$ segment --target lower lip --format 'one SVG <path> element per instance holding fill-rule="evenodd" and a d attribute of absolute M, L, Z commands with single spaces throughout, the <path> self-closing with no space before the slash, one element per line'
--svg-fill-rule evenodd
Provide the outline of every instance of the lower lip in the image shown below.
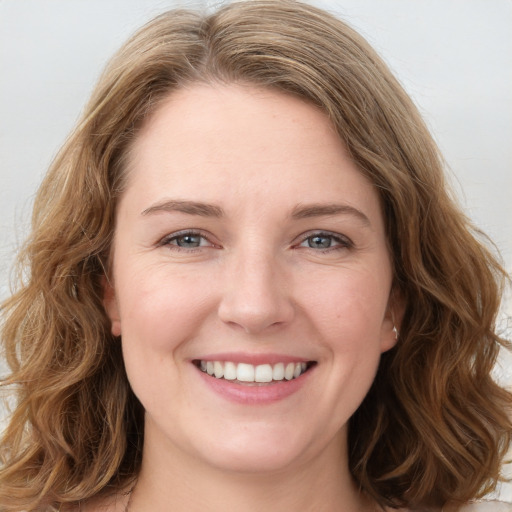
<path fill-rule="evenodd" d="M 309 379 L 310 375 L 314 368 L 313 367 L 297 378 L 287 381 L 286 380 L 265 384 L 246 385 L 223 379 L 217 379 L 198 369 L 196 369 L 205 384 L 217 394 L 232 402 L 249 405 L 258 405 L 274 403 L 285 399 L 300 390 Z"/>

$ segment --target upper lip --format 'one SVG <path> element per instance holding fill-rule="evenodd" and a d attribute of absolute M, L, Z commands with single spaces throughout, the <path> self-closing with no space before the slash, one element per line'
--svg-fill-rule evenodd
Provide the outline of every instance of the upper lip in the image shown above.
<path fill-rule="evenodd" d="M 309 362 L 313 361 L 312 359 L 284 354 L 270 353 L 252 353 L 230 352 L 223 353 L 219 353 L 204 355 L 193 359 L 199 361 L 227 361 L 235 363 L 242 363 L 256 365 L 267 364 L 288 363 Z"/>

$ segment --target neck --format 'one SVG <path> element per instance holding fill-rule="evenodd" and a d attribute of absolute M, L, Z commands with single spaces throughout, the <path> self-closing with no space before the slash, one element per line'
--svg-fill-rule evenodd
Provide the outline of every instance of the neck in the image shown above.
<path fill-rule="evenodd" d="M 345 443 L 338 440 L 313 460 L 294 462 L 288 467 L 270 472 L 248 472 L 232 471 L 207 465 L 174 447 L 171 451 L 162 449 L 162 440 L 146 439 L 141 472 L 130 499 L 129 512 L 165 512 L 172 505 L 173 512 L 189 512 L 198 510 L 218 511 L 233 510 L 279 512 L 287 509 L 304 511 L 329 512 L 340 510 L 347 512 L 375 511 L 367 498 L 359 492 L 348 470 Z"/>

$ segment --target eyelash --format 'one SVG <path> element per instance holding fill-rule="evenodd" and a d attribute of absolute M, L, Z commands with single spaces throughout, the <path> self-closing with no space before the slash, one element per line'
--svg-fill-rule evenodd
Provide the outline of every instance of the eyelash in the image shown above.
<path fill-rule="evenodd" d="M 353 242 L 347 237 L 336 233 L 319 231 L 320 232 L 311 232 L 304 234 L 297 247 L 305 247 L 316 252 L 321 251 L 319 252 L 327 253 L 333 251 L 337 251 L 341 250 L 352 249 L 354 246 Z M 334 243 L 338 245 L 323 248 L 318 248 L 303 246 L 304 243 L 313 239 L 314 238 L 325 238 L 330 239 L 331 243 Z"/>
<path fill-rule="evenodd" d="M 158 246 L 166 246 L 176 251 L 182 251 L 193 252 L 200 249 L 206 245 L 202 245 L 202 241 L 208 242 L 209 246 L 215 246 L 202 232 L 194 230 L 185 230 L 179 232 L 173 233 L 163 238 L 158 244 Z M 182 247 L 176 243 L 171 243 L 181 238 L 188 237 L 197 237 L 201 239 L 199 246 L 190 248 Z"/>
<path fill-rule="evenodd" d="M 346 236 L 330 232 L 319 231 L 305 233 L 298 244 L 293 247 L 295 248 L 304 247 L 315 252 L 327 253 L 333 251 L 352 249 L 354 246 L 353 242 Z M 179 232 L 173 233 L 163 238 L 158 244 L 160 246 L 166 246 L 176 251 L 182 251 L 193 252 L 207 246 L 215 246 L 202 232 L 195 230 L 185 230 Z M 178 239 L 188 237 L 200 237 L 200 245 L 196 247 L 182 247 L 175 243 Z M 305 243 L 315 238 L 320 238 L 329 239 L 331 244 L 329 247 L 319 248 L 304 246 Z M 203 245 L 202 241 L 206 241 L 209 245 Z M 332 246 L 333 242 L 337 245 Z"/>

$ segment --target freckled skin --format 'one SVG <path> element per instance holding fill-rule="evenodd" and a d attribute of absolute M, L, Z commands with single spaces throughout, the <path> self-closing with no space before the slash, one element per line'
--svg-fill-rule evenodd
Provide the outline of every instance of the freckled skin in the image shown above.
<path fill-rule="evenodd" d="M 146 411 L 144 460 L 140 494 L 150 472 L 177 476 L 174 468 L 179 464 L 181 476 L 192 470 L 198 475 L 236 471 L 245 475 L 292 475 L 300 471 L 327 472 L 343 483 L 341 490 L 350 488 L 346 465 L 346 423 L 371 387 L 381 354 L 395 343 L 389 303 L 392 274 L 378 194 L 354 165 L 325 115 L 313 106 L 281 93 L 244 86 L 196 86 L 173 93 L 143 128 L 133 148 L 127 188 L 119 204 L 114 246 L 113 287 L 105 290 L 105 303 L 114 334 L 122 336 L 123 351 L 130 383 Z M 275 353 L 292 355 L 317 362 L 306 386 L 278 403 L 253 406 L 231 403 L 210 390 L 191 361 L 216 352 Z M 181 211 L 140 212 L 169 199 L 218 205 L 223 215 L 199 215 Z M 361 212 L 368 222 L 348 212 L 293 218 L 294 208 L 310 204 L 341 204 Z M 191 229 L 196 238 L 183 238 Z M 153 477 L 153 489 L 161 484 Z"/>

